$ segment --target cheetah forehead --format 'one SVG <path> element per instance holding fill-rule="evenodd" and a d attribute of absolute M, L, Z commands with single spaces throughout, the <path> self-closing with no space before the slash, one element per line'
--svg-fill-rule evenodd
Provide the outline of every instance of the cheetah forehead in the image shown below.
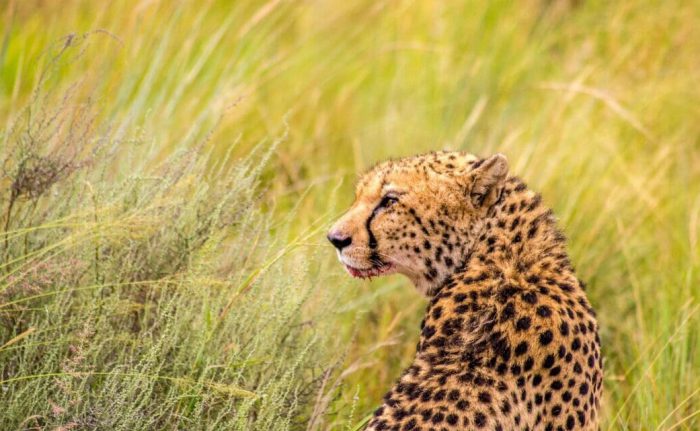
<path fill-rule="evenodd" d="M 387 160 L 380 163 L 371 168 L 363 174 L 357 184 L 356 191 L 357 196 L 364 194 L 380 194 L 393 186 L 399 186 L 410 187 L 415 186 L 435 175 L 439 175 L 444 178 L 450 178 L 450 176 L 461 176 L 472 170 L 479 159 L 476 155 L 460 151 L 437 151 L 408 157 Z"/>

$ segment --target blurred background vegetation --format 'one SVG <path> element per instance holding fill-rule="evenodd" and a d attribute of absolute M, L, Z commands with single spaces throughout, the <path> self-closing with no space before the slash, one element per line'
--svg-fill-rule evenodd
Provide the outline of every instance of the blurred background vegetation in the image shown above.
<path fill-rule="evenodd" d="M 599 314 L 606 368 L 603 429 L 697 429 L 700 425 L 700 243 L 700 1 L 364 1 L 176 1 L 0 0 L 0 384 L 2 429 L 353 429 L 374 409 L 413 354 L 425 301 L 398 276 L 369 282 L 349 281 L 323 237 L 328 224 L 351 202 L 356 175 L 378 160 L 436 149 L 460 149 L 483 155 L 507 153 L 513 171 L 538 190 L 560 218 L 574 263 Z"/>

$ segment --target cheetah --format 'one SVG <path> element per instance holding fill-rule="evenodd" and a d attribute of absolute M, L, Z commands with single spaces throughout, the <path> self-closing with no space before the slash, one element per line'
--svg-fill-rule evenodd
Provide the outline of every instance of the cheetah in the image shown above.
<path fill-rule="evenodd" d="M 367 430 L 547 430 L 598 429 L 603 370 L 596 315 L 585 295 L 585 285 L 576 276 L 566 251 L 565 238 L 558 228 L 552 212 L 522 180 L 509 174 L 507 159 L 500 153 L 484 159 L 464 152 L 443 151 L 383 162 L 365 173 L 357 183 L 354 204 L 333 226 L 327 236 L 350 275 L 362 278 L 398 273 L 405 276 L 429 299 L 413 361 L 389 391 L 367 425 Z"/>

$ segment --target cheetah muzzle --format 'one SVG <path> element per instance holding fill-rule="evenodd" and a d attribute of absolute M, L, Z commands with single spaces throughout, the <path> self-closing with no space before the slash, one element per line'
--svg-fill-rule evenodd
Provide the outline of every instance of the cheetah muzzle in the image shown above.
<path fill-rule="evenodd" d="M 597 430 L 602 389 L 602 358 L 595 314 L 586 297 L 584 284 L 577 278 L 567 254 L 565 240 L 550 209 L 544 206 L 540 195 L 528 189 L 524 182 L 508 173 L 508 163 L 502 154 L 483 159 L 463 152 L 438 152 L 383 162 L 367 172 L 358 182 L 353 205 L 334 225 L 327 236 L 350 275 L 363 278 L 397 273 L 405 275 L 429 299 L 413 364 L 404 371 L 368 424 L 368 430 L 435 430 L 460 429 L 495 430 Z"/>

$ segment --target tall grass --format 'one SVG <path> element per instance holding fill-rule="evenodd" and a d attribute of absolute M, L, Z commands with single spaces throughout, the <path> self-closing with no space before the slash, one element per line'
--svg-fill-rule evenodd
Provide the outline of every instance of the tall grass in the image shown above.
<path fill-rule="evenodd" d="M 286 242 L 270 234 L 287 230 L 287 223 L 274 223 L 260 208 L 260 175 L 276 145 L 265 146 L 242 159 L 215 158 L 203 143 L 194 148 L 181 147 L 159 160 L 157 143 L 144 136 L 117 140 L 108 127 L 102 134 L 90 126 L 95 123 L 94 108 L 88 101 L 75 102 L 80 87 L 74 86 L 55 99 L 45 74 L 27 108 L 13 122 L 3 137 L 4 161 L 2 260 L 0 280 L 0 384 L 3 390 L 2 429 L 189 429 L 202 426 L 211 429 L 287 429 L 313 418 L 311 407 L 324 379 L 332 371 L 334 357 L 328 353 L 329 329 L 319 314 L 332 303 L 328 294 L 320 290 L 313 263 L 295 251 L 318 228 L 313 226 Z M 55 59 L 67 53 L 62 48 Z"/>
<path fill-rule="evenodd" d="M 324 226 L 350 201 L 354 175 L 378 159 L 440 148 L 507 153 L 512 167 L 553 206 L 569 238 L 571 255 L 599 314 L 605 358 L 604 429 L 696 429 L 700 424 L 700 321 L 699 311 L 700 227 L 700 69 L 700 5 L 696 2 L 507 1 L 291 2 L 93 2 L 82 0 L 51 2 L 5 0 L 0 53 L 0 117 L 5 125 L 1 138 L 0 221 L 0 358 L 3 428 L 324 429 L 350 427 L 372 410 L 412 355 L 425 302 L 399 277 L 367 283 L 348 282 L 323 241 Z"/>

